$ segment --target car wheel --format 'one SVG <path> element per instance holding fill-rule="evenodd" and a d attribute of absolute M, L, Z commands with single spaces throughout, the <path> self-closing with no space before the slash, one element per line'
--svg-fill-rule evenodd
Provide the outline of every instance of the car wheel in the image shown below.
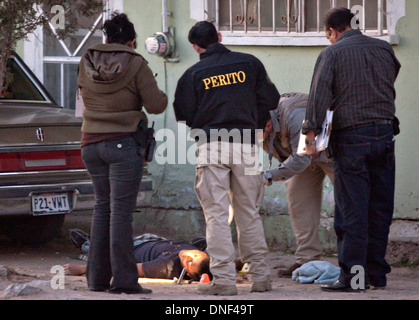
<path fill-rule="evenodd" d="M 21 244 L 38 246 L 46 243 L 50 241 L 54 238 L 60 235 L 62 225 L 64 221 L 65 215 L 62 214 L 58 215 L 35 216 L 23 217 L 14 217 L 8 219 L 5 234 L 13 242 Z"/>

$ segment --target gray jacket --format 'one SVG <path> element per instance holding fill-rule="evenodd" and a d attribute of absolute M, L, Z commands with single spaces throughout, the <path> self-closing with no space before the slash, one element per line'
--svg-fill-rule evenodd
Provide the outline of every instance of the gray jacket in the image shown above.
<path fill-rule="evenodd" d="M 293 175 L 304 172 L 310 164 L 317 161 L 329 163 L 333 160 L 328 158 L 324 151 L 320 155 L 312 159 L 310 156 L 297 154 L 298 145 L 299 143 L 302 124 L 305 118 L 308 98 L 308 94 L 298 93 L 288 93 L 282 95 L 275 112 L 278 118 L 280 125 L 280 132 L 276 134 L 273 145 L 273 156 L 281 162 L 278 167 L 267 171 L 272 174 L 272 180 L 277 181 L 290 179 Z M 264 141 L 264 150 L 269 151 L 269 138 Z"/>

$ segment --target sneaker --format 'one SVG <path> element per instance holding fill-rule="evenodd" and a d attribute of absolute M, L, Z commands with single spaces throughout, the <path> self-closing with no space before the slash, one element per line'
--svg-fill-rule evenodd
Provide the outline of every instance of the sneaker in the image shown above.
<path fill-rule="evenodd" d="M 196 247 L 199 248 L 197 249 L 203 251 L 205 250 L 207 246 L 206 239 L 203 237 L 196 237 L 198 238 L 194 238 L 190 243 Z"/>
<path fill-rule="evenodd" d="M 270 277 L 269 278 L 262 282 L 253 282 L 251 285 L 250 292 L 263 292 L 272 290 L 271 280 Z"/>
<path fill-rule="evenodd" d="M 282 278 L 285 277 L 291 277 L 293 272 L 294 271 L 302 266 L 302 265 L 298 263 L 294 263 L 293 265 L 287 268 L 280 269 L 278 272 L 278 277 Z"/>
<path fill-rule="evenodd" d="M 238 293 L 236 285 L 226 285 L 216 284 L 213 282 L 209 282 L 211 283 L 199 283 L 198 286 L 197 290 L 199 294 L 204 295 L 217 295 L 228 296 L 237 295 Z"/>
<path fill-rule="evenodd" d="M 90 238 L 88 234 L 79 229 L 70 229 L 69 234 L 69 236 L 71 240 L 76 247 L 81 248 L 83 244 L 87 241 L 89 241 Z"/>

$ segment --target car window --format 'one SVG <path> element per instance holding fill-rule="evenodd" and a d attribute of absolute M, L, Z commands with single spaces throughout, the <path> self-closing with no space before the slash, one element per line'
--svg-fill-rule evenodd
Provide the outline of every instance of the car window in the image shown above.
<path fill-rule="evenodd" d="M 19 66 L 14 59 L 9 59 L 7 63 L 7 69 L 12 75 L 12 81 L 4 91 L 3 93 L 3 97 L 0 98 L 1 100 L 5 100 L 36 101 L 46 101 L 45 97 L 41 93 L 28 76 L 24 72 Z"/>

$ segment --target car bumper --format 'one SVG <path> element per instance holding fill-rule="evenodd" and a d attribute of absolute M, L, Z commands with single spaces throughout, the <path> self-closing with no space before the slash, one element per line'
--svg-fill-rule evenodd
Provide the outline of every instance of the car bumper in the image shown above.
<path fill-rule="evenodd" d="M 5 185 L 4 180 L 0 187 L 0 216 L 32 215 L 32 195 L 42 193 L 67 193 L 70 208 L 69 212 L 87 210 L 93 210 L 95 203 L 94 189 L 90 179 L 74 179 L 70 182 L 66 183 L 43 183 L 39 181 L 32 184 L 19 183 L 14 185 Z M 153 182 L 150 177 L 144 176 L 141 181 L 140 190 L 137 197 L 137 207 L 143 207 L 148 204 L 151 199 L 151 195 L 153 188 Z M 0 179 L 6 180 L 4 174 Z M 24 180 L 31 181 L 30 179 Z"/>

